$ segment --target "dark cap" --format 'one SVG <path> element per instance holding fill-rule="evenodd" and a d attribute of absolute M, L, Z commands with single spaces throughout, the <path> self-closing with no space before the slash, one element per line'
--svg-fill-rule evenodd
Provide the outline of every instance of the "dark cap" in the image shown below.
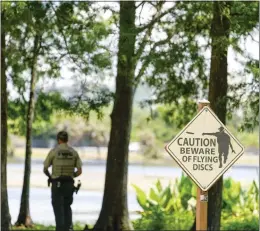
<path fill-rule="evenodd" d="M 222 126 L 217 130 L 222 131 L 224 130 L 224 127 Z"/>
<path fill-rule="evenodd" d="M 57 140 L 61 140 L 63 142 L 68 142 L 68 133 L 65 131 L 60 131 L 57 135 Z"/>

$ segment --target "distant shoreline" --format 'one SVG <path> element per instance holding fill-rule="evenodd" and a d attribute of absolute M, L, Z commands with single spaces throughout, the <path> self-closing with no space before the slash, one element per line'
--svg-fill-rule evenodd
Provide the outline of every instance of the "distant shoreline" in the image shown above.
<path fill-rule="evenodd" d="M 175 167 L 179 167 L 177 163 L 173 160 L 164 158 L 165 159 L 151 160 L 147 160 L 145 164 L 143 161 L 136 161 L 132 160 L 129 161 L 129 165 L 134 166 L 146 166 Z M 255 155 L 249 155 L 245 154 L 246 159 L 243 159 L 243 155 L 232 167 L 239 168 L 248 168 L 255 167 L 253 168 L 259 167 L 259 156 Z M 102 159 L 82 159 L 83 164 L 95 166 L 101 166 L 106 165 L 106 160 Z M 24 162 L 25 158 L 21 157 L 15 157 L 13 158 L 8 160 L 7 164 L 24 164 Z M 32 159 L 32 163 L 35 164 L 43 164 L 44 158 L 42 157 L 35 157 L 33 158 Z"/>
<path fill-rule="evenodd" d="M 170 182 L 174 183 L 175 181 L 183 172 L 179 166 L 171 164 L 171 161 L 168 161 L 168 165 L 155 165 L 148 163 L 144 164 L 139 162 L 129 162 L 128 187 L 128 191 L 133 193 L 134 189 L 131 184 L 139 185 L 145 190 L 149 190 L 152 185 L 159 179 L 164 186 L 167 186 Z M 103 191 L 104 189 L 106 162 L 104 161 L 83 160 L 84 174 L 76 179 L 75 185 L 78 179 L 82 182 L 81 190 L 96 191 Z M 22 187 L 23 183 L 24 167 L 24 161 L 21 157 L 18 162 L 12 162 L 7 165 L 7 184 L 8 188 Z M 259 166 L 255 165 L 239 164 L 235 164 L 231 169 L 230 174 L 226 177 L 236 178 L 236 173 L 232 173 L 233 171 L 240 172 L 239 181 L 245 186 L 255 179 L 259 171 Z M 47 177 L 44 175 L 42 169 L 43 159 L 40 158 L 32 160 L 32 164 L 30 180 L 30 188 L 48 188 L 47 183 Z M 248 177 L 248 172 L 252 173 L 252 177 Z M 165 175 L 160 173 L 165 171 Z"/>

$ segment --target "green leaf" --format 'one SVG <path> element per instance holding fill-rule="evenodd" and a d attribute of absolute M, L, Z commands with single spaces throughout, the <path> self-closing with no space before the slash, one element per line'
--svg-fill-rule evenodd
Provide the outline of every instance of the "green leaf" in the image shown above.
<path fill-rule="evenodd" d="M 158 179 L 156 183 L 156 187 L 158 191 L 158 192 L 162 192 L 162 186 L 160 180 Z"/>
<path fill-rule="evenodd" d="M 159 204 L 161 200 L 160 196 L 156 194 L 155 190 L 152 188 L 150 190 L 150 194 L 149 195 L 150 199 L 151 199 L 158 203 Z"/>
<path fill-rule="evenodd" d="M 163 198 L 162 207 L 166 208 L 168 205 L 173 196 L 171 192 L 171 187 L 169 186 L 164 190 L 164 194 L 162 196 Z"/>
<path fill-rule="evenodd" d="M 132 185 L 134 188 L 136 192 L 137 196 L 137 200 L 140 206 L 145 210 L 147 208 L 146 204 L 147 202 L 147 198 L 145 192 L 140 188 L 136 185 Z"/>

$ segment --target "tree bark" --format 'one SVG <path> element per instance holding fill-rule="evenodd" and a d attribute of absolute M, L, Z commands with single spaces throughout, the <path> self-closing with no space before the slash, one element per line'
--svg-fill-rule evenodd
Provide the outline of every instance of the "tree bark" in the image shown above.
<path fill-rule="evenodd" d="M 26 125 L 26 151 L 25 166 L 23 184 L 22 194 L 21 197 L 20 210 L 16 224 L 17 226 L 24 225 L 28 227 L 32 226 L 33 224 L 30 213 L 29 199 L 30 189 L 30 185 L 31 163 L 31 157 L 32 151 L 31 147 L 32 139 L 32 127 L 34 115 L 35 107 L 35 87 L 37 80 L 36 71 L 38 54 L 39 50 L 39 43 L 40 39 L 39 35 L 36 35 L 34 39 L 34 43 L 33 54 L 31 65 L 31 69 L 30 92 L 28 105 Z"/>
<path fill-rule="evenodd" d="M 131 230 L 132 226 L 129 217 L 127 198 L 128 170 L 128 149 L 131 130 L 132 110 L 134 91 L 134 75 L 135 67 L 134 62 L 135 42 L 136 38 L 135 31 L 135 2 L 120 1 L 120 26 L 118 58 L 116 84 L 116 89 L 113 108 L 111 116 L 111 125 L 110 138 L 108 146 L 108 151 L 105 182 L 104 194 L 101 212 L 97 221 L 94 227 L 94 230 Z"/>
<path fill-rule="evenodd" d="M 7 98 L 8 100 L 7 93 L 7 79 L 6 74 L 5 51 L 5 46 L 6 48 L 5 39 L 5 30 L 4 26 L 2 26 L 1 31 L 1 230 L 9 231 L 11 224 L 11 217 L 9 211 L 8 197 L 7 188 L 7 173 L 6 169 L 7 165 L 7 139 L 8 135 L 7 116 L 7 102 L 8 104 Z M 2 20 L 1 25 L 3 25 L 5 18 L 5 13 L 3 9 L 1 12 L 1 18 Z"/>
<path fill-rule="evenodd" d="M 210 72 L 209 91 L 208 97 L 210 102 L 210 106 L 215 113 L 221 121 L 225 124 L 226 122 L 227 93 L 228 84 L 227 79 L 228 72 L 227 71 L 228 64 L 227 59 L 229 43 L 228 41 L 230 32 L 230 18 L 222 12 L 227 12 L 231 5 L 231 2 L 219 2 L 217 1 L 213 3 L 213 18 L 211 28 L 211 34 L 212 44 Z M 208 193 L 209 200 L 208 205 L 208 230 L 220 230 L 221 211 L 222 205 L 222 199 L 223 177 L 221 177 L 213 186 Z"/>
<path fill-rule="evenodd" d="M 196 231 L 196 215 L 192 226 L 190 229 L 190 231 Z"/>

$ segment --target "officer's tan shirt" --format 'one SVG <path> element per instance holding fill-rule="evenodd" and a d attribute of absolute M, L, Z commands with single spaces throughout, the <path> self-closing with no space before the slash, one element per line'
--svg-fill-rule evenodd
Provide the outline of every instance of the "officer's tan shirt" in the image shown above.
<path fill-rule="evenodd" d="M 50 151 L 44 162 L 44 168 L 47 169 L 51 166 L 52 166 L 52 178 L 56 178 L 60 176 L 69 176 L 74 177 L 74 171 L 76 167 L 78 169 L 82 167 L 82 162 L 76 150 L 64 143 L 60 144 L 56 147 Z"/>

